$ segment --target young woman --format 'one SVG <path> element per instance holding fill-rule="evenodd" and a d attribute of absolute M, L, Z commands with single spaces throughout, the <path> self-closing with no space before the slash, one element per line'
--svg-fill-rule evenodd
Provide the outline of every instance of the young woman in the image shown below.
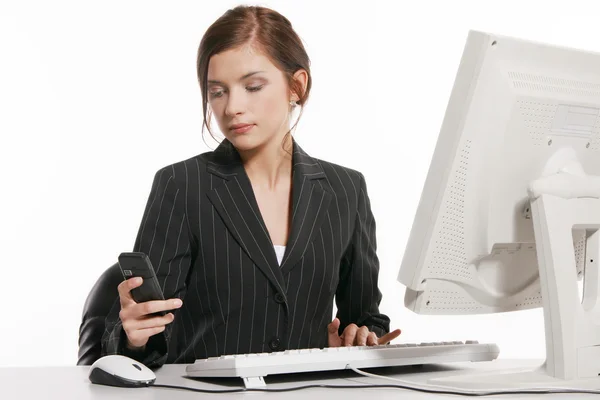
<path fill-rule="evenodd" d="M 377 285 L 379 266 L 376 250 L 375 224 L 363 175 L 356 171 L 308 156 L 291 136 L 290 122 L 296 108 L 307 104 L 311 86 L 310 61 L 301 42 L 288 19 L 267 7 L 239 6 L 228 11 L 209 27 L 199 45 L 197 69 L 203 101 L 204 125 L 210 130 L 211 113 L 225 137 L 216 150 L 164 167 L 156 173 L 133 250 L 149 255 L 166 299 L 136 304 L 129 291 L 142 283 L 139 277 L 119 284 L 119 298 L 108 317 L 102 343 L 103 354 L 126 354 L 152 367 L 166 363 L 191 363 L 198 359 L 227 354 L 251 353 L 347 345 L 375 345 L 389 342 L 400 334 L 399 330 L 389 333 L 389 318 L 379 312 L 378 307 L 382 297 Z M 331 321 L 334 296 L 338 310 L 336 318 Z M 164 316 L 155 316 L 157 311 L 172 311 Z"/>

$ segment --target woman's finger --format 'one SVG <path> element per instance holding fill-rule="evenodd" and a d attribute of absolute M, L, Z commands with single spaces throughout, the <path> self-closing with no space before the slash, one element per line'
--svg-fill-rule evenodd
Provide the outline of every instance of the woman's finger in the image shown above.
<path fill-rule="evenodd" d="M 342 336 L 343 336 L 343 345 L 346 346 L 351 346 L 354 344 L 356 335 L 358 328 L 356 324 L 349 324 L 345 329 Z"/>
<path fill-rule="evenodd" d="M 357 331 L 357 333 L 355 339 L 355 345 L 360 346 L 365 346 L 367 341 L 367 336 L 368 338 L 370 331 L 369 333 L 368 327 L 364 326 L 361 326 Z"/>
<path fill-rule="evenodd" d="M 378 340 L 378 344 L 382 345 L 388 343 L 399 336 L 401 332 L 401 330 L 400 329 L 396 329 L 395 331 L 388 333 L 380 338 Z"/>

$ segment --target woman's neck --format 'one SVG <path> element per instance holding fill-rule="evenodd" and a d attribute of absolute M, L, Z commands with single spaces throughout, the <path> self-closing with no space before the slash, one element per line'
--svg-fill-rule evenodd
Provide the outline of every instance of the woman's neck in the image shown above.
<path fill-rule="evenodd" d="M 279 183 L 285 183 L 291 181 L 292 163 L 292 158 L 291 154 L 293 148 L 291 136 L 285 142 L 285 146 L 282 146 L 281 140 L 275 139 L 256 149 L 240 152 L 240 156 L 247 174 L 253 185 L 262 189 L 275 190 Z"/>

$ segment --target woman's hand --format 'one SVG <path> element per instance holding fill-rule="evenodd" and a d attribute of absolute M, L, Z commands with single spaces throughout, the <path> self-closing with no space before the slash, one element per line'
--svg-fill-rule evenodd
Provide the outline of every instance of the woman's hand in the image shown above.
<path fill-rule="evenodd" d="M 182 304 L 181 299 L 174 299 L 136 303 L 131 296 L 131 290 L 140 286 L 143 282 L 143 278 L 137 277 L 128 279 L 119 284 L 118 289 L 120 300 L 121 309 L 119 315 L 124 330 L 127 336 L 127 347 L 136 350 L 140 350 L 144 348 L 150 337 L 163 331 L 166 325 L 172 322 L 174 318 L 173 312 L 162 316 L 149 315 L 155 313 L 179 308 Z"/>
<path fill-rule="evenodd" d="M 340 321 L 337 317 L 328 326 L 328 337 L 329 347 L 352 346 L 370 346 L 386 344 L 400 335 L 401 331 L 399 328 L 394 331 L 386 334 L 379 339 L 375 333 L 376 332 L 370 332 L 366 326 L 359 327 L 354 323 L 347 326 L 341 336 L 338 333 Z"/>

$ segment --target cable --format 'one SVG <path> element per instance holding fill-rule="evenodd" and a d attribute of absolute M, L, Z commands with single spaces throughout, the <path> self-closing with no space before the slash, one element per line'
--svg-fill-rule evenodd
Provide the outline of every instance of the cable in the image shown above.
<path fill-rule="evenodd" d="M 356 388 L 360 389 L 371 388 L 393 388 L 412 389 L 412 388 L 399 385 L 385 384 L 370 384 L 348 385 L 337 385 L 315 384 L 285 388 L 270 389 L 252 388 L 229 389 L 221 390 L 216 390 L 195 388 L 173 385 L 153 384 L 149 384 L 148 387 L 180 389 L 203 393 L 226 393 L 249 392 L 285 392 L 301 390 L 313 388 L 342 389 L 349 389 Z"/>
<path fill-rule="evenodd" d="M 575 389 L 555 387 L 546 387 L 522 389 L 517 389 L 497 388 L 480 390 L 476 389 L 462 389 L 439 385 L 429 384 L 422 384 L 376 374 L 365 372 L 348 364 L 345 369 L 350 369 L 356 373 L 366 377 L 382 379 L 400 383 L 401 384 L 367 384 L 345 385 L 313 384 L 283 388 L 277 388 L 273 389 L 265 388 L 257 388 L 213 389 L 204 389 L 173 385 L 155 384 L 147 384 L 148 387 L 175 389 L 185 390 L 202 393 L 228 393 L 251 392 L 284 392 L 295 391 L 313 388 L 344 389 L 395 388 L 404 389 L 428 393 L 447 394 L 469 396 L 488 396 L 510 394 L 554 394 L 563 393 L 600 394 L 600 389 Z"/>
<path fill-rule="evenodd" d="M 398 382 L 403 384 L 403 388 L 432 393 L 453 394 L 471 396 L 483 396 L 509 394 L 541 394 L 566 393 L 600 394 L 600 390 L 589 389 L 575 389 L 551 387 L 547 388 L 515 389 L 510 389 L 496 388 L 487 390 L 465 389 L 457 389 L 444 386 L 428 384 L 420 384 L 399 379 L 370 373 L 361 370 L 353 367 L 350 364 L 346 367 L 363 376 L 378 378 Z"/>
<path fill-rule="evenodd" d="M 396 384 L 374 384 L 340 385 L 314 384 L 284 388 L 269 389 L 255 388 L 243 388 L 218 390 L 194 388 L 174 385 L 152 384 L 146 386 L 151 387 L 177 389 L 185 390 L 202 393 L 227 393 L 250 392 L 284 392 L 295 391 L 313 388 L 343 389 L 397 388 L 429 393 L 448 394 L 479 397 L 480 396 L 487 396 L 509 394 L 546 394 L 569 393 L 600 394 L 600 390 L 573 389 L 557 388 L 541 388 L 510 390 L 498 389 L 483 391 L 465 389 L 465 390 L 451 388 L 442 386 L 425 384 L 419 384 L 385 376 L 368 373 L 348 365 L 348 368 L 359 374 L 364 376 L 390 380 L 402 383 L 402 385 Z"/>

